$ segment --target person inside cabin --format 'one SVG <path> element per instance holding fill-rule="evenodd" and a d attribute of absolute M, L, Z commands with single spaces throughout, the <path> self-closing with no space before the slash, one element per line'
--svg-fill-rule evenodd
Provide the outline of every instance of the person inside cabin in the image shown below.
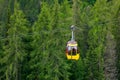
<path fill-rule="evenodd" d="M 75 55 L 76 55 L 77 49 L 77 47 L 75 45 L 72 50 L 72 54 Z"/>
<path fill-rule="evenodd" d="M 72 55 L 76 55 L 76 49 L 74 47 L 72 50 Z"/>

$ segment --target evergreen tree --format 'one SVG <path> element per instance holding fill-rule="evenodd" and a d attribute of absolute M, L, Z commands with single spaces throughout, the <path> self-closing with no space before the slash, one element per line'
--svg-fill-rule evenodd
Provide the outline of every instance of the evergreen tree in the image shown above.
<path fill-rule="evenodd" d="M 106 20 L 106 21 L 107 22 L 103 23 L 107 25 L 106 38 L 106 42 L 105 40 L 106 46 L 104 57 L 104 67 L 105 79 L 107 79 L 114 80 L 112 79 L 116 80 L 117 79 L 116 74 L 117 76 L 117 71 L 116 62 L 117 58 L 116 55 L 117 57 L 116 52 L 116 48 L 115 50 L 116 44 L 112 31 L 114 27 L 115 22 L 114 24 L 114 18 L 117 12 L 118 12 L 119 6 L 119 1 L 109 1 L 107 2 L 109 9 L 110 10 L 107 9 L 106 11 L 109 11 L 107 12 L 108 16 L 105 16 Z"/>
<path fill-rule="evenodd" d="M 8 43 L 9 44 L 5 45 L 4 49 L 5 57 L 4 55 L 4 60 L 6 63 L 7 68 L 6 71 L 6 80 L 13 80 L 13 79 L 17 80 L 21 80 L 21 65 L 22 67 L 21 63 L 25 54 L 24 48 L 23 50 L 24 45 L 22 41 L 22 39 L 25 37 L 23 36 L 27 31 L 26 24 L 27 22 L 22 11 L 20 10 L 19 5 L 17 2 L 15 2 L 14 13 L 10 18 L 10 29 L 9 27 L 7 34 L 8 32 L 8 38 L 7 36 L 8 42 Z"/>
<path fill-rule="evenodd" d="M 106 12 L 108 8 L 107 9 L 107 4 L 105 0 L 97 0 L 94 6 L 91 11 L 92 15 L 91 13 L 90 19 L 93 19 L 88 22 L 90 27 L 90 29 L 88 33 L 88 45 L 89 47 L 87 51 L 87 56 L 85 60 L 86 70 L 87 71 L 85 79 L 88 80 L 96 80 L 94 79 L 100 80 L 104 80 L 104 72 L 103 67 L 104 69 L 103 63 L 104 63 L 103 59 L 104 55 L 103 57 L 105 50 L 105 46 L 104 48 L 105 44 L 104 45 L 105 41 L 106 31 L 106 27 L 105 25 L 101 25 L 101 23 L 104 23 L 106 21 L 106 17 L 109 17 L 108 16 L 108 13 Z M 103 15 L 105 15 L 106 16 L 105 18 Z"/>
<path fill-rule="evenodd" d="M 41 8 L 41 4 L 42 4 L 41 0 L 18 0 L 19 3 L 20 1 L 20 6 L 24 13 L 25 13 L 27 20 L 30 22 L 31 26 L 34 22 L 35 21 L 37 20 L 37 16 L 39 13 Z"/>
<path fill-rule="evenodd" d="M 52 15 L 51 24 L 53 30 L 59 27 L 60 25 L 59 26 L 60 17 L 60 13 L 59 9 L 60 11 L 60 6 L 58 2 L 58 0 L 54 0 L 54 4 L 52 10 L 51 9 L 52 13 L 51 17 Z"/>
<path fill-rule="evenodd" d="M 5 63 L 3 63 L 3 60 L 2 60 L 4 56 L 3 51 L 4 53 L 3 46 L 3 42 L 4 38 L 2 36 L 2 32 L 1 34 L 2 30 L 2 25 L 0 25 L 0 80 L 3 80 L 5 77 L 5 70 L 6 66 L 5 68 Z"/>
<path fill-rule="evenodd" d="M 115 80 L 120 79 L 120 35 L 120 0 L 0 0 L 0 80 Z M 80 59 L 77 61 L 71 60 L 67 61 L 65 54 L 65 49 L 66 43 L 69 39 L 71 37 L 71 33 L 69 29 L 71 25 L 76 25 L 75 35 L 75 39 L 78 43 L 78 46 L 80 50 Z M 17 4 L 20 3 L 20 7 L 19 4 Z M 30 23 L 27 22 L 30 21 Z"/>
<path fill-rule="evenodd" d="M 69 0 L 63 0 L 65 1 L 61 4 L 60 9 L 61 7 L 60 12 L 61 10 L 60 18 L 61 26 L 65 28 L 70 26 L 72 22 L 71 20 L 72 16 L 71 18 L 72 14 L 72 11 L 70 7 L 70 5 L 68 1 Z"/>
<path fill-rule="evenodd" d="M 0 71 L 1 74 L 0 74 L 0 78 L 2 80 L 2 79 L 5 79 L 5 70 L 6 70 L 6 65 L 5 65 L 6 63 L 5 63 L 3 58 L 6 55 L 4 54 L 4 46 L 9 42 L 7 40 L 6 38 L 7 37 L 7 30 L 9 29 L 9 24 L 10 24 L 10 6 L 9 6 L 9 3 L 8 0 L 5 1 L 3 1 L 3 4 L 0 4 L 5 6 L 5 8 L 3 8 L 3 11 L 4 13 L 2 15 L 0 19 L 1 19 L 0 24 L 1 26 L 0 26 L 0 37 L 1 39 L 0 39 L 0 56 L 1 58 L 0 58 L 0 63 L 1 63 L 0 68 L 2 69 Z M 6 4 L 8 4 L 7 6 Z M 4 7 L 2 6 L 2 7 Z M 2 1 L 2 0 L 1 0 Z M 5 10 L 5 11 L 4 11 Z"/>
<path fill-rule="evenodd" d="M 55 31 L 59 26 L 60 25 L 59 22 L 59 16 L 60 18 L 58 11 L 60 11 L 56 8 L 58 8 L 58 4 L 57 0 L 56 0 L 54 6 L 52 10 L 54 12 L 50 13 L 50 11 L 51 11 L 47 4 L 45 3 L 43 3 L 40 15 L 39 14 L 38 21 L 34 24 L 33 28 L 34 34 L 33 39 L 34 37 L 33 46 L 34 50 L 31 55 L 31 59 L 30 63 L 36 63 L 32 65 L 34 66 L 31 66 L 31 69 L 34 70 L 28 77 L 32 79 L 34 79 L 55 80 L 63 79 L 68 80 L 68 74 L 67 70 L 68 68 L 66 63 L 64 63 L 60 56 L 61 54 L 61 50 L 58 50 L 62 48 L 60 47 L 54 47 L 56 46 L 61 45 L 61 41 L 58 39 L 56 39 L 60 37 L 54 35 L 56 34 L 60 34 L 60 33 Z M 51 13 L 51 17 L 50 15 Z M 58 53 L 59 51 L 59 55 Z M 40 44 L 42 45 L 39 45 Z M 36 57 L 37 56 L 39 57 Z"/>
<path fill-rule="evenodd" d="M 106 47 L 106 51 L 105 55 L 107 56 L 105 56 L 106 60 L 105 58 L 106 63 L 104 64 L 106 64 L 105 71 L 106 75 L 105 73 L 106 79 L 111 79 L 109 80 L 115 79 L 113 80 L 119 79 L 119 45 L 118 47 L 119 42 L 118 40 L 119 38 L 117 34 L 115 33 L 118 33 L 119 29 L 118 25 L 120 24 L 118 23 L 119 21 L 118 19 L 119 15 L 120 1 L 118 0 L 115 1 L 115 0 L 112 1 L 108 3 L 111 5 L 109 5 L 110 7 L 110 16 L 109 18 L 110 20 L 107 25 L 108 26 L 107 29 L 106 43 L 107 43 Z M 115 39 L 116 37 L 116 41 Z M 118 63 L 116 62 L 118 61 Z M 114 33 L 116 34 L 113 34 Z M 117 59 L 118 57 L 118 60 Z"/>
<path fill-rule="evenodd" d="M 119 47 L 120 43 L 120 34 L 119 36 L 120 32 L 120 18 L 119 20 L 120 16 L 119 13 L 120 15 L 120 10 L 119 10 L 116 16 L 117 20 L 117 23 L 116 21 L 114 27 L 114 31 L 113 31 L 115 36 L 116 44 L 116 50 L 117 48 L 116 52 L 117 56 L 116 55 L 117 59 L 116 61 L 118 62 L 116 62 L 117 64 L 116 63 L 117 67 L 117 74 L 116 72 L 118 80 L 120 79 L 120 45 Z"/>
<path fill-rule="evenodd" d="M 64 47 L 66 43 L 67 42 L 63 39 L 65 39 L 63 35 L 64 35 L 63 33 L 65 30 L 63 30 L 62 32 L 61 28 L 64 27 L 64 28 L 65 29 L 65 27 L 66 27 L 68 26 L 64 26 L 62 25 L 60 21 L 62 20 L 60 16 L 62 16 L 59 14 L 63 14 L 59 11 L 61 10 L 60 3 L 59 5 L 58 0 L 54 0 L 54 3 L 52 11 L 52 16 L 50 26 L 51 26 L 53 31 L 50 36 L 51 38 L 50 43 L 49 47 L 50 46 L 49 52 L 53 52 L 50 54 L 50 63 L 48 63 L 52 65 L 49 66 L 51 70 L 50 69 L 49 75 L 51 76 L 50 80 L 61 80 L 59 79 L 65 80 L 69 80 L 69 75 L 70 73 L 68 71 L 70 67 L 70 65 L 68 64 L 66 64 L 65 59 L 65 55 L 64 57 L 65 53 L 64 55 L 65 51 L 64 53 L 65 47 Z M 63 19 L 64 19 L 64 18 L 62 15 Z M 70 12 L 66 13 L 67 14 Z M 51 69 L 52 68 L 54 69 Z"/>
<path fill-rule="evenodd" d="M 66 42 L 70 39 L 67 39 L 71 37 L 70 28 L 71 24 L 72 26 L 71 22 L 72 24 L 72 19 L 71 21 L 72 17 L 72 8 L 71 10 L 70 5 L 68 1 L 69 0 L 64 0 L 62 4 L 61 2 L 60 8 L 60 12 L 59 17 L 60 15 L 59 22 L 60 26 L 61 27 L 57 28 L 59 32 L 62 32 L 60 33 L 61 35 L 64 39 L 61 40 L 66 44 L 65 42 Z"/>
<path fill-rule="evenodd" d="M 47 72 L 47 68 L 48 66 L 46 65 L 48 60 L 47 57 L 48 59 L 48 51 L 46 51 L 48 43 L 47 45 L 46 42 L 48 39 L 48 34 L 49 36 L 48 31 L 49 29 L 50 31 L 50 25 L 49 27 L 50 23 L 50 10 L 48 6 L 44 1 L 42 4 L 42 7 L 41 12 L 38 17 L 38 21 L 35 22 L 33 26 L 33 40 L 32 44 L 33 48 L 33 51 L 30 55 L 30 59 L 31 57 L 30 62 L 30 68 L 31 72 L 28 76 L 28 79 L 33 80 L 33 79 L 42 80 L 44 79 L 45 80 L 49 79 L 49 75 L 47 75 L 46 70 Z"/>

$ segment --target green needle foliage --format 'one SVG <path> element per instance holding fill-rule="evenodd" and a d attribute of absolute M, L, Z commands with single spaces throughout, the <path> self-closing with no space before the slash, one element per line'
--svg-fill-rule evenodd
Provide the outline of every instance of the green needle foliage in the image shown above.
<path fill-rule="evenodd" d="M 5 44 L 4 51 L 5 55 L 4 58 L 5 63 L 6 61 L 6 65 L 7 67 L 5 73 L 6 71 L 6 80 L 14 80 L 12 79 L 19 80 L 21 77 L 21 65 L 22 67 L 21 63 L 25 54 L 26 54 L 23 47 L 24 47 L 23 41 L 21 40 L 25 37 L 23 35 L 27 33 L 27 29 L 26 25 L 27 21 L 24 16 L 23 12 L 20 10 L 19 5 L 19 4 L 15 2 L 14 14 L 12 16 L 11 14 L 10 21 L 10 27 L 7 32 L 8 35 L 6 39 L 7 39 L 8 42 L 6 46 Z"/>
<path fill-rule="evenodd" d="M 34 23 L 32 30 L 33 30 L 33 40 L 32 44 L 33 48 L 33 51 L 30 55 L 31 60 L 30 61 L 30 66 L 31 64 L 30 68 L 32 71 L 30 75 L 29 74 L 28 79 L 32 80 L 35 79 L 42 80 L 42 79 L 46 80 L 50 78 L 49 77 L 46 72 L 47 71 L 47 67 L 50 65 L 47 65 L 46 61 L 48 61 L 49 54 L 48 51 L 45 50 L 49 47 L 47 46 L 48 44 L 49 34 L 48 30 L 50 30 L 50 10 L 47 4 L 46 3 L 42 3 L 42 7 L 41 12 L 38 16 L 38 20 Z M 46 40 L 47 42 L 45 42 Z"/>
<path fill-rule="evenodd" d="M 120 34 L 120 0 L 0 0 L 0 80 L 119 80 L 120 78 Z M 71 32 L 70 28 L 71 24 L 76 26 L 75 33 L 75 39 L 78 43 L 78 48 L 80 52 L 80 58 L 78 61 L 74 60 L 67 60 L 65 52 L 67 40 L 68 42 L 71 38 Z"/>

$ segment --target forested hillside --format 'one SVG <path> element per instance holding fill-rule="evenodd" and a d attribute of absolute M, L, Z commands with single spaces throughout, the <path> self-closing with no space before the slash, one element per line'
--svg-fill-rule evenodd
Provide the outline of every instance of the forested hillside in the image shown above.
<path fill-rule="evenodd" d="M 120 80 L 120 0 L 0 0 L 0 80 Z M 75 39 L 78 43 L 80 54 L 80 60 L 67 60 L 65 52 L 66 47 L 66 43 L 71 39 L 71 32 L 70 28 L 71 24 L 76 26 L 75 33 Z"/>

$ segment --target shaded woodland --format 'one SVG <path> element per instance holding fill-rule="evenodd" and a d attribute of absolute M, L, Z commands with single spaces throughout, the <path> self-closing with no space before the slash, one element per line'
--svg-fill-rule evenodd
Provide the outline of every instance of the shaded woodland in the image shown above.
<path fill-rule="evenodd" d="M 0 0 L 0 80 L 120 80 L 120 0 Z M 80 60 L 67 60 L 65 53 L 66 44 L 71 38 L 71 31 L 69 26 L 74 25 L 77 27 L 75 31 L 75 40 L 78 42 L 80 54 Z"/>

